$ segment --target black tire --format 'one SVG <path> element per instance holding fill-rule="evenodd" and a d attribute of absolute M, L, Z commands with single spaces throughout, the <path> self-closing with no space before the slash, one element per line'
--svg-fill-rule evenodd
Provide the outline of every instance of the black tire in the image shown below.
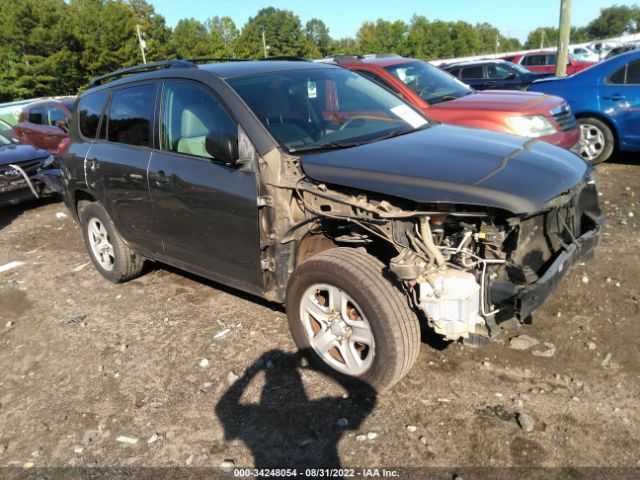
<path fill-rule="evenodd" d="M 309 352 L 315 363 L 325 370 L 358 384 L 365 383 L 379 392 L 391 387 L 407 374 L 417 359 L 419 353 L 421 336 L 419 320 L 410 307 L 407 299 L 386 273 L 386 268 L 380 261 L 363 251 L 349 248 L 335 248 L 323 252 L 310 258 L 296 268 L 289 281 L 286 300 L 287 313 L 290 330 L 295 343 L 301 350 Z M 359 306 L 368 321 L 374 340 L 374 354 L 368 369 L 360 375 L 347 375 L 334 369 L 314 351 L 304 326 L 300 311 L 304 293 L 315 284 L 329 284 L 347 293 Z"/>
<path fill-rule="evenodd" d="M 85 243 L 90 257 L 95 267 L 102 276 L 113 283 L 120 283 L 134 278 L 140 275 L 144 265 L 144 259 L 135 254 L 124 242 L 104 208 L 98 203 L 85 203 L 79 211 L 79 216 L 81 223 Z M 110 270 L 103 267 L 93 251 L 90 240 L 89 225 L 93 220 L 97 220 L 103 226 L 107 233 L 107 238 L 113 249 L 113 264 Z"/>
<path fill-rule="evenodd" d="M 595 142 L 600 150 L 599 154 L 593 156 L 589 154 L 589 150 L 583 146 L 580 149 L 579 153 L 586 161 L 592 165 L 596 165 L 608 160 L 611 156 L 615 148 L 615 137 L 611 129 L 606 123 L 595 117 L 582 117 L 577 119 L 578 124 L 581 132 L 581 142 L 588 141 L 587 134 L 596 136 L 598 131 L 602 133 L 603 143 L 600 147 L 600 142 Z"/>

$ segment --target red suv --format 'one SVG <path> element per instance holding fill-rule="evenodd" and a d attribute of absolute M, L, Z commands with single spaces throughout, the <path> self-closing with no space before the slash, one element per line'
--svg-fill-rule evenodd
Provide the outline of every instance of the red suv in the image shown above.
<path fill-rule="evenodd" d="M 52 153 L 56 151 L 57 147 L 61 140 L 67 137 L 67 122 L 71 115 L 71 111 L 76 98 L 69 98 L 61 100 L 43 100 L 30 103 L 20 109 L 19 123 L 14 128 L 15 133 L 21 143 L 28 144 L 48 151 Z"/>
<path fill-rule="evenodd" d="M 516 64 L 518 64 L 533 72 L 546 73 L 555 73 L 557 58 L 556 52 L 544 51 L 530 52 L 518 55 L 506 57 L 504 59 Z M 579 61 L 569 55 L 566 70 L 567 75 L 571 75 L 591 66 L 595 63 Z"/>
<path fill-rule="evenodd" d="M 566 102 L 558 97 L 518 91 L 476 91 L 446 72 L 435 67 L 425 61 L 392 55 L 358 56 L 351 55 L 328 58 L 321 61 L 336 63 L 376 82 L 399 95 L 424 112 L 430 117 L 443 123 L 500 131 L 540 139 L 560 147 L 571 148 L 579 143 L 580 135 L 575 118 Z"/>

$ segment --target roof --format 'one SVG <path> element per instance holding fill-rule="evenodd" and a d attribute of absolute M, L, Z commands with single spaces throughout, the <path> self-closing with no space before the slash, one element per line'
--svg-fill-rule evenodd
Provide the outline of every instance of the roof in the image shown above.
<path fill-rule="evenodd" d="M 218 63 L 199 65 L 199 68 L 215 75 L 221 78 L 227 79 L 244 76 L 283 71 L 302 70 L 329 68 L 334 68 L 330 65 L 306 61 L 259 60 L 261 61 L 245 61 Z"/>
<path fill-rule="evenodd" d="M 490 64 L 495 64 L 512 63 L 502 59 L 479 59 L 477 60 L 473 60 L 457 62 L 449 64 L 443 66 L 443 68 L 456 67 L 460 67 L 477 65 Z"/>

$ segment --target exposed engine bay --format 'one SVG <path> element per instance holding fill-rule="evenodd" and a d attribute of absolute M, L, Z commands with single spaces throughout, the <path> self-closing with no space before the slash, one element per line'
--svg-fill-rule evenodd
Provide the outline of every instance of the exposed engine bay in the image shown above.
<path fill-rule="evenodd" d="M 358 193 L 339 192 L 303 178 L 295 185 L 294 202 L 305 212 L 304 231 L 324 236 L 339 246 L 362 247 L 387 263 L 390 270 L 402 284 L 410 302 L 424 314 L 430 327 L 448 340 L 466 339 L 475 335 L 489 338 L 495 333 L 500 322 L 514 318 L 526 323 L 532 311 L 548 297 L 555 287 L 560 273 L 564 273 L 575 261 L 573 253 L 587 237 L 590 252 L 597 242 L 600 218 L 596 188 L 593 182 L 583 183 L 548 203 L 544 211 L 529 215 L 515 216 L 502 210 L 460 205 L 408 205 L 399 200 L 397 205 Z"/>

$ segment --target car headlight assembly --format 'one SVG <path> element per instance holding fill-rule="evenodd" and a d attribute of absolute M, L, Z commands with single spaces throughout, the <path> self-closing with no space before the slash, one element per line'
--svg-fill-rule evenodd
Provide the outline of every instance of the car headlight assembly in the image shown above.
<path fill-rule="evenodd" d="M 542 115 L 534 115 L 530 116 L 511 116 L 507 118 L 511 127 L 512 127 L 516 134 L 523 136 L 536 138 L 553 134 L 557 132 L 556 128 Z"/>

